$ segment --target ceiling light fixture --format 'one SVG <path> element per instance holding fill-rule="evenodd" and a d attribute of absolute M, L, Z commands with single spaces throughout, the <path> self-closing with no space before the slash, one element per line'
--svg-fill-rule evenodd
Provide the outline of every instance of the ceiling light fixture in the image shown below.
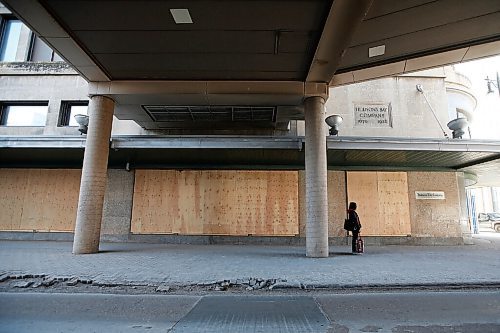
<path fill-rule="evenodd" d="M 368 55 L 371 59 L 371 57 L 380 56 L 385 54 L 385 45 L 382 45 L 378 46 L 369 48 L 369 55 Z"/>
<path fill-rule="evenodd" d="M 188 9 L 170 9 L 171 14 L 176 24 L 192 24 L 193 22 Z"/>

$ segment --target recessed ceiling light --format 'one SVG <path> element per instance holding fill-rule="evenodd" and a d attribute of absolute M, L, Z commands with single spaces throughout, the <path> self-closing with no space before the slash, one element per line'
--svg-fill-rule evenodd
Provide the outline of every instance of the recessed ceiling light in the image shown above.
<path fill-rule="evenodd" d="M 176 24 L 192 24 L 193 22 L 188 9 L 170 9 L 171 14 Z"/>
<path fill-rule="evenodd" d="M 382 45 L 378 46 L 369 48 L 369 57 L 373 57 L 383 55 L 385 54 L 385 45 Z"/>

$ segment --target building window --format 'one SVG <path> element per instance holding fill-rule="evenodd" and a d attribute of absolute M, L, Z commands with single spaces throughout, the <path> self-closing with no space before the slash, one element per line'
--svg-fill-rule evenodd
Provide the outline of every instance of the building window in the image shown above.
<path fill-rule="evenodd" d="M 28 61 L 39 62 L 60 62 L 65 61 L 56 53 L 42 40 L 37 36 L 34 33 L 31 42 L 29 55 L 28 57 Z"/>
<path fill-rule="evenodd" d="M 61 107 L 58 126 L 79 126 L 74 117 L 74 116 L 78 114 L 82 114 L 87 115 L 88 111 L 88 101 L 64 101 L 61 103 Z"/>
<path fill-rule="evenodd" d="M 20 20 L 7 18 L 2 18 L 0 24 L 0 61 L 7 62 L 11 62 L 16 61 L 17 50 L 21 33 L 22 23 Z"/>
<path fill-rule="evenodd" d="M 48 102 L 34 103 L 14 103 L 4 103 L 0 104 L 0 125 L 7 126 L 45 126 L 48 110 Z"/>

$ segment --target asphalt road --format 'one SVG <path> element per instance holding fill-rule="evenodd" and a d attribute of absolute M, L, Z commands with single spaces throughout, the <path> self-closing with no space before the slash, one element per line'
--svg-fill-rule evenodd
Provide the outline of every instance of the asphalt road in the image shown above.
<path fill-rule="evenodd" d="M 487 333 L 500 332 L 500 291 L 463 291 L 457 292 L 356 293 L 352 294 L 306 294 L 283 296 L 212 295 L 204 296 L 76 294 L 22 293 L 0 293 L 0 332 L 219 332 L 239 333 L 244 332 L 368 332 L 419 333 L 423 332 L 442 333 L 474 332 Z"/>

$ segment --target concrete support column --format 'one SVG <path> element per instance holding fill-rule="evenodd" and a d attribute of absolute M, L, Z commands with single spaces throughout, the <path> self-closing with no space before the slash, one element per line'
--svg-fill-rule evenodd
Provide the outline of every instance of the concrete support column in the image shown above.
<path fill-rule="evenodd" d="M 325 115 L 324 105 L 326 101 L 321 97 L 316 96 L 307 98 L 304 103 L 305 109 L 305 157 L 306 191 L 305 195 L 306 201 L 306 256 L 311 257 L 328 257 L 329 253 L 328 238 L 328 206 L 327 183 L 327 165 L 326 142 L 326 127 L 324 123 Z"/>
<path fill-rule="evenodd" d="M 73 254 L 80 254 L 97 253 L 99 250 L 100 233 L 104 199 L 106 189 L 109 146 L 112 124 L 114 108 L 114 100 L 103 96 L 93 96 L 90 101 L 88 111 L 89 121 L 83 165 L 77 214 L 74 238 L 73 249 Z"/>
<path fill-rule="evenodd" d="M 500 208 L 498 194 L 497 189 L 494 187 L 490 187 L 490 190 L 491 192 L 493 212 L 500 212 Z"/>

